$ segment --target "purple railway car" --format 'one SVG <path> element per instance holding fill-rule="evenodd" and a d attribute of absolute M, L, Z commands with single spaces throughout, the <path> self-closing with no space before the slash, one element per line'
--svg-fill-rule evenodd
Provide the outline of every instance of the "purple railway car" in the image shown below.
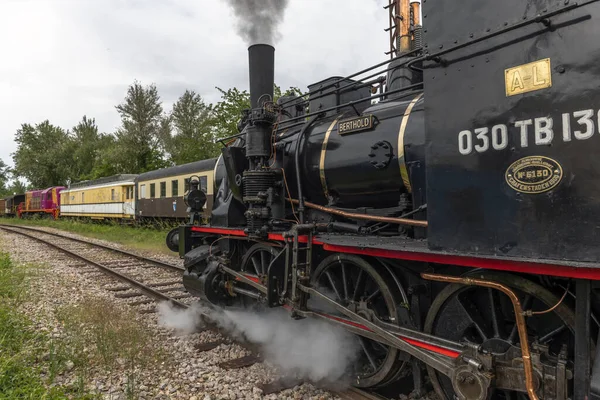
<path fill-rule="evenodd" d="M 47 216 L 56 219 L 58 219 L 60 207 L 60 192 L 66 187 L 60 186 L 56 187 L 52 187 L 42 190 L 35 190 L 27 191 L 25 195 L 25 201 L 18 206 L 17 215 L 20 218 L 24 218 L 35 215 Z"/>

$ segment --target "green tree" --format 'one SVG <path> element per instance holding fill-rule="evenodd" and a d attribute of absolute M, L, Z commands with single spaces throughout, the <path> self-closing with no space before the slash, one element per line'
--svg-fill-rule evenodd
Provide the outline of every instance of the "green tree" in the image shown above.
<path fill-rule="evenodd" d="M 170 118 L 164 120 L 162 129 L 161 130 L 166 138 L 165 142 L 167 151 L 170 153 L 172 161 L 177 165 L 210 158 L 219 154 L 219 145 L 215 143 L 214 115 L 211 105 L 205 104 L 200 95 L 187 89 L 173 106 Z M 174 131 L 173 135 L 170 134 L 171 128 L 171 124 Z"/>
<path fill-rule="evenodd" d="M 8 186 L 8 182 L 10 178 L 11 171 L 7 164 L 1 159 L 0 160 L 0 196 L 4 196 L 10 194 L 9 188 Z"/>
<path fill-rule="evenodd" d="M 82 120 L 73 128 L 70 136 L 69 151 L 72 161 L 70 167 L 70 177 L 72 182 L 77 182 L 83 180 L 90 179 L 96 164 L 102 161 L 103 153 L 106 149 L 102 146 L 102 139 L 104 135 L 100 134 L 94 118 L 83 116 Z"/>
<path fill-rule="evenodd" d="M 64 185 L 70 177 L 69 137 L 68 132 L 46 120 L 34 126 L 30 124 L 24 124 L 16 131 L 15 140 L 18 149 L 13 153 L 14 171 L 15 176 L 23 177 L 29 181 L 32 187 L 43 188 L 51 186 Z"/>
<path fill-rule="evenodd" d="M 250 108 L 250 95 L 248 91 L 241 91 L 236 88 L 232 88 L 226 91 L 218 87 L 216 88 L 221 94 L 222 100 L 214 106 L 215 134 L 215 138 L 222 138 L 237 134 L 238 130 L 237 125 L 241 118 L 243 110 Z M 302 94 L 298 88 L 292 87 L 282 93 L 281 89 L 278 85 L 274 85 L 274 99 L 275 103 L 282 95 L 294 95 L 301 96 Z"/>
<path fill-rule="evenodd" d="M 156 86 L 153 84 L 145 87 L 136 81 L 128 89 L 124 102 L 116 106 L 117 110 L 121 117 L 122 126 L 115 132 L 117 150 L 116 155 L 120 168 L 130 173 L 140 173 L 167 166 L 164 154 L 163 143 L 161 135 L 161 123 L 164 118 L 162 104 Z"/>
<path fill-rule="evenodd" d="M 236 88 L 231 88 L 226 91 L 218 87 L 215 88 L 221 93 L 222 100 L 214 106 L 216 138 L 222 138 L 233 135 L 238 133 L 238 123 L 240 120 L 242 115 L 242 111 L 250 108 L 250 95 L 247 90 L 241 91 Z"/>
<path fill-rule="evenodd" d="M 7 190 L 9 195 L 16 194 L 20 194 L 24 193 L 28 189 L 26 185 L 16 178 L 15 177 L 10 185 L 9 185 Z"/>
<path fill-rule="evenodd" d="M 96 156 L 94 164 L 88 179 L 95 179 L 109 176 L 121 173 L 130 173 L 122 161 L 122 153 L 119 148 L 116 137 L 112 135 L 105 134 L 98 137 L 97 146 L 100 150 Z"/>

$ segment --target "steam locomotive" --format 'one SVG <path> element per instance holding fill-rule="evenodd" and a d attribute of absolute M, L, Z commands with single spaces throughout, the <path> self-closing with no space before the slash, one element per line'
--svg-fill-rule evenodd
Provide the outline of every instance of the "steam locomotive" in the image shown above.
<path fill-rule="evenodd" d="M 423 390 L 426 375 L 437 394 L 444 399 L 584 399 L 600 397 L 600 361 L 596 354 L 598 328 L 600 260 L 599 109 L 600 105 L 599 32 L 600 7 L 595 0 L 469 0 L 423 1 L 423 28 L 420 24 L 418 5 L 392 0 L 397 18 L 397 51 L 391 60 L 347 77 L 333 77 L 311 85 L 306 97 L 286 96 L 273 102 L 274 48 L 262 43 L 248 47 L 251 108 L 242 115 L 239 132 L 217 160 L 210 224 L 186 224 L 169 236 L 170 246 L 178 248 L 186 269 L 183 279 L 187 290 L 212 304 L 286 308 L 293 318 L 320 318 L 358 335 L 362 352 L 351 374 L 357 387 L 381 387 L 406 378 L 413 380 L 415 391 Z M 201 212 L 207 197 L 197 185 L 188 193 L 191 213 Z"/>

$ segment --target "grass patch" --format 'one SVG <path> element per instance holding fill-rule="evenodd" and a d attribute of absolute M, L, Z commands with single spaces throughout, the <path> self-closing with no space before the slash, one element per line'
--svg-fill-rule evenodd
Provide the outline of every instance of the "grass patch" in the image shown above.
<path fill-rule="evenodd" d="M 142 250 L 153 251 L 157 251 L 168 254 L 175 254 L 168 249 L 165 243 L 166 235 L 172 227 L 164 225 L 153 227 L 139 227 L 122 225 L 112 222 L 84 222 L 76 220 L 64 220 L 36 219 L 26 220 L 14 218 L 0 218 L 0 223 L 18 225 L 45 227 L 49 227 L 76 233 L 88 237 L 106 240 Z"/>
<path fill-rule="evenodd" d="M 74 366 L 77 370 L 83 371 L 92 366 L 108 372 L 117 371 L 126 374 L 125 391 L 129 399 L 137 398 L 138 390 L 137 382 L 139 371 L 149 365 L 164 362 L 167 354 L 153 346 L 152 336 L 142 324 L 138 322 L 134 311 L 117 306 L 109 300 L 99 297 L 89 296 L 77 304 L 60 309 L 57 314 L 59 318 L 63 323 L 65 332 L 69 338 L 72 353 L 68 356 L 73 360 Z"/>
<path fill-rule="evenodd" d="M 21 304 L 27 293 L 27 279 L 28 273 L 26 268 L 17 268 L 11 261 L 7 253 L 0 252 L 0 399 L 77 399 L 93 399 L 94 397 L 75 385 L 63 386 L 52 386 L 52 380 L 44 377 L 47 371 L 53 368 L 52 361 L 45 356 L 50 349 L 51 340 L 47 334 L 35 330 L 27 317 L 17 311 L 17 307 Z M 59 365 L 55 366 L 56 375 L 61 372 L 63 367 Z"/>

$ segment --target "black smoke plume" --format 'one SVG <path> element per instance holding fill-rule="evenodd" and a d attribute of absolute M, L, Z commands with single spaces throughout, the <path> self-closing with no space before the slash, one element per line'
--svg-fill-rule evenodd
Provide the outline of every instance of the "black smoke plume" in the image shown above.
<path fill-rule="evenodd" d="M 277 29 L 278 24 L 283 20 L 285 10 L 288 4 L 289 0 L 227 0 L 227 2 L 234 12 L 237 20 L 236 24 L 238 33 L 246 42 L 248 45 L 260 43 L 273 44 L 279 37 Z"/>

